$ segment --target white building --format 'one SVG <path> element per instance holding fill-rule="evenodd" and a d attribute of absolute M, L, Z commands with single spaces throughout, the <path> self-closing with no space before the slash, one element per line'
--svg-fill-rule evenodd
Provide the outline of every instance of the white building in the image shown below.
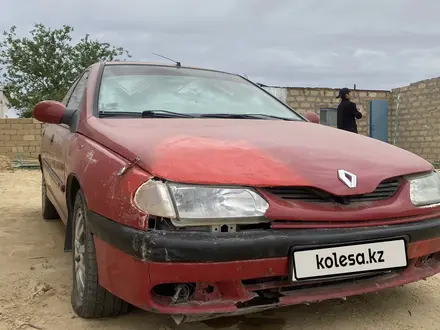
<path fill-rule="evenodd" d="M 264 89 L 280 100 L 285 103 L 287 102 L 287 88 L 282 87 L 268 86 L 262 86 L 263 90 Z"/>
<path fill-rule="evenodd" d="M 9 107 L 7 98 L 6 97 L 4 94 L 3 89 L 4 88 L 0 86 L 0 118 L 5 118 L 9 117 L 8 114 Z"/>

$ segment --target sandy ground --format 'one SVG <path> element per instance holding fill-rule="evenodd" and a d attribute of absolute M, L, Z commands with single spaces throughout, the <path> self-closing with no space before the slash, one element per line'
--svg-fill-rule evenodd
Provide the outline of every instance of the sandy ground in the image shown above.
<path fill-rule="evenodd" d="M 440 329 L 440 276 L 414 284 L 373 294 L 316 304 L 296 306 L 245 317 L 219 319 L 204 323 L 186 324 L 176 327 L 169 317 L 136 310 L 130 315 L 116 319 L 94 320 L 84 320 L 76 317 L 72 311 L 70 303 L 71 277 L 71 254 L 63 252 L 63 239 L 64 227 L 60 221 L 45 222 L 40 215 L 40 176 L 38 171 L 0 172 L 0 329 L 43 329 L 68 330 L 91 329 L 125 330 L 138 329 L 180 329 L 184 330 L 221 329 L 264 329 L 268 330 L 283 329 L 336 329 L 341 330 L 384 329 Z"/>

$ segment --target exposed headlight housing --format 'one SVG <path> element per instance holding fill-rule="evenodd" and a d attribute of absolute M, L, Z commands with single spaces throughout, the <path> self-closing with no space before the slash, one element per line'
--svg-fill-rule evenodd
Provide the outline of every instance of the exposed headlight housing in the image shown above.
<path fill-rule="evenodd" d="M 410 183 L 410 197 L 413 204 L 417 206 L 423 206 L 440 203 L 440 175 L 435 171 L 427 174 L 408 176 L 407 179 Z"/>
<path fill-rule="evenodd" d="M 187 226 L 216 225 L 228 223 L 252 224 L 269 221 L 264 215 L 269 206 L 266 200 L 250 188 L 238 187 L 212 186 L 194 185 L 171 183 L 166 183 L 155 180 L 150 180 L 138 188 L 134 198 L 134 202 L 138 208 L 152 215 L 171 219 L 174 225 L 179 226 Z"/>

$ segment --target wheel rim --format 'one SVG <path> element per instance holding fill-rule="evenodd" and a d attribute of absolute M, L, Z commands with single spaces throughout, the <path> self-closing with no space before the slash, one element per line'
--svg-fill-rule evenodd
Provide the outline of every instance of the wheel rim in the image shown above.
<path fill-rule="evenodd" d="M 83 210 L 79 209 L 76 214 L 75 229 L 74 251 L 75 273 L 76 281 L 76 285 L 80 300 L 82 299 L 84 294 L 85 284 L 85 226 L 84 215 Z"/>

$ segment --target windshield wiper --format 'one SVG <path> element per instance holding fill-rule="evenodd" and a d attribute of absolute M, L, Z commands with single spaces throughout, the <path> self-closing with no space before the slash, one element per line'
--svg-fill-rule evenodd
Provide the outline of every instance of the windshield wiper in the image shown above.
<path fill-rule="evenodd" d="M 295 121 L 295 119 L 276 116 L 272 115 L 262 114 L 229 114 L 218 113 L 214 114 L 200 114 L 200 117 L 205 118 L 222 118 L 243 119 L 274 119 L 291 121 Z"/>
<path fill-rule="evenodd" d="M 164 110 L 144 110 L 146 111 L 138 112 L 116 111 L 99 111 L 99 117 L 116 117 L 120 116 L 125 117 L 130 117 L 153 118 L 195 118 L 195 116 L 193 115 L 175 112 Z"/>
<path fill-rule="evenodd" d="M 191 118 L 195 118 L 195 116 L 190 114 L 181 113 L 164 110 L 146 110 L 142 112 L 142 117 L 145 118 Z"/>
<path fill-rule="evenodd" d="M 121 116 L 126 117 L 141 117 L 142 113 L 140 112 L 135 112 L 117 111 L 99 111 L 98 113 L 99 117 L 117 117 Z"/>
<path fill-rule="evenodd" d="M 288 118 L 265 114 L 241 114 L 225 113 L 203 114 L 191 114 L 181 113 L 164 110 L 146 110 L 141 112 L 115 111 L 99 111 L 99 117 L 130 117 L 153 118 L 220 118 L 243 119 L 273 119 L 291 121 L 296 121 L 292 118 Z"/>

